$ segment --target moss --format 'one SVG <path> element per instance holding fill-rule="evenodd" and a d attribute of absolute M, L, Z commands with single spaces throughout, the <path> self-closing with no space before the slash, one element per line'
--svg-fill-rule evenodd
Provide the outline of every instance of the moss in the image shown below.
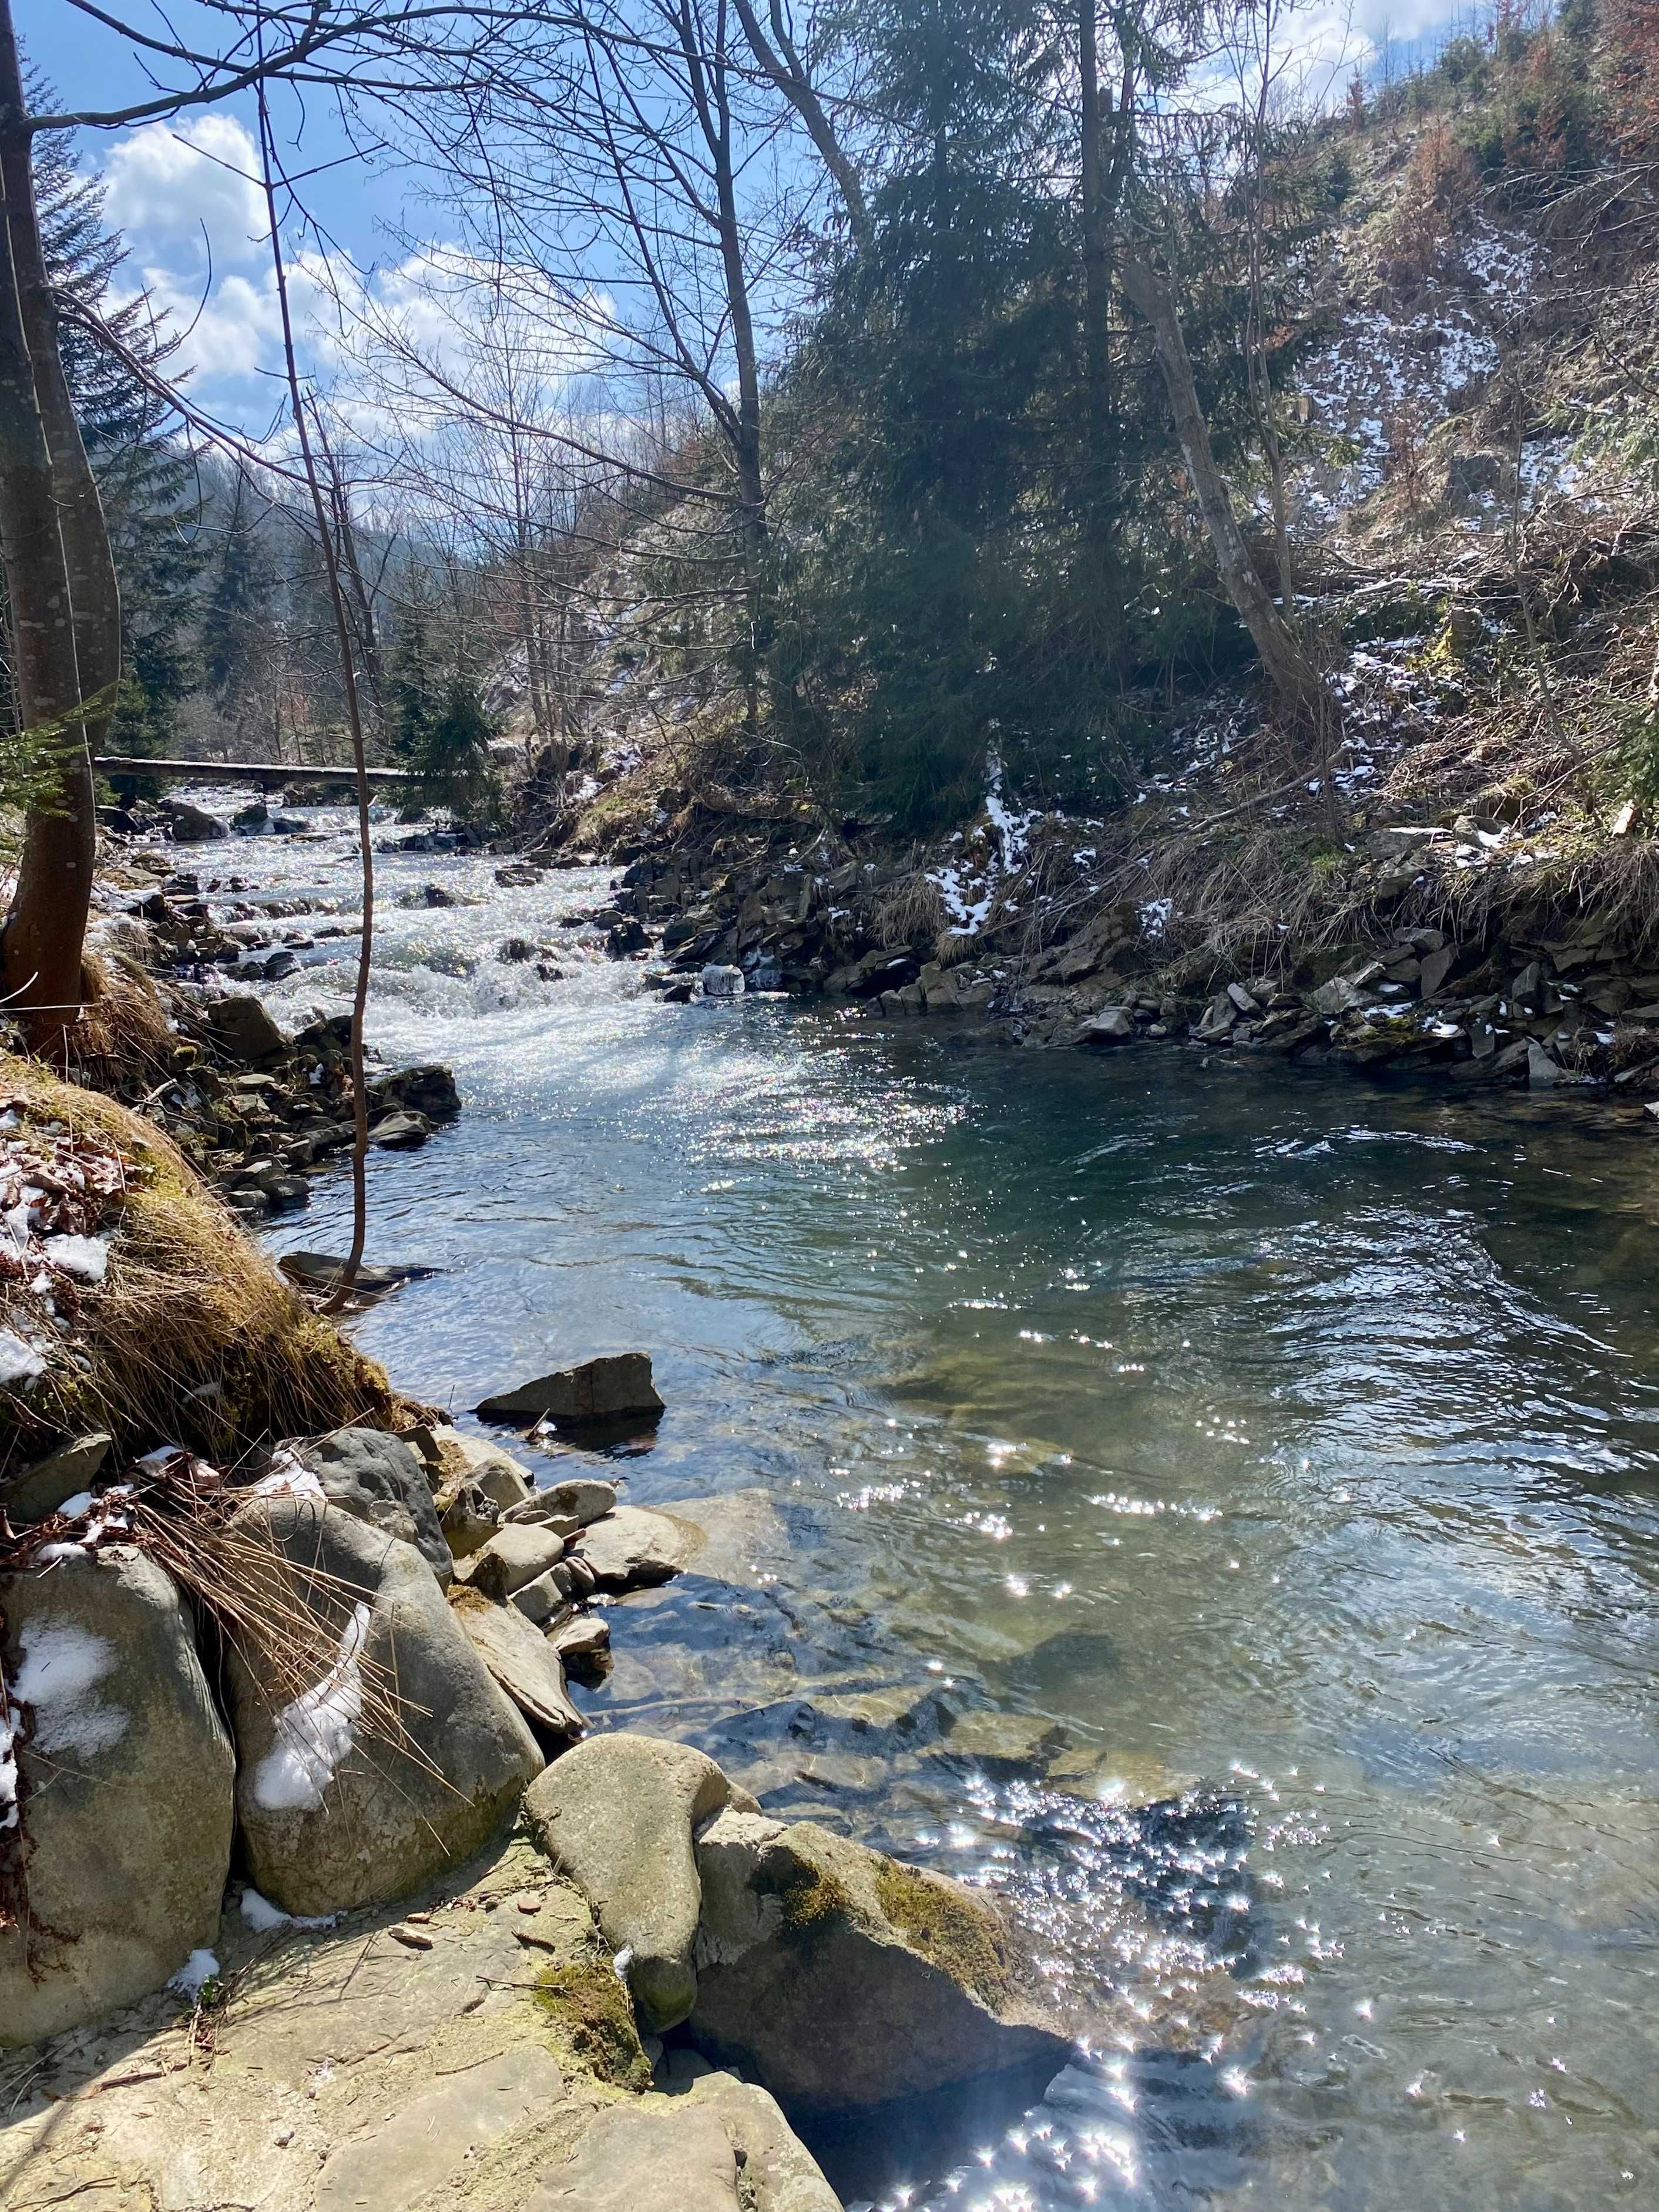
<path fill-rule="evenodd" d="M 775 1898 L 782 1909 L 779 1933 L 787 1940 L 809 1946 L 817 1940 L 834 1917 L 851 1911 L 851 1901 L 838 1881 L 793 1850 L 769 1854 L 752 1879 L 751 1885 L 757 1893 Z"/>
<path fill-rule="evenodd" d="M 886 1859 L 877 1870 L 876 1887 L 879 1903 L 889 1921 L 927 1961 L 948 1974 L 994 2010 L 1017 1996 L 1019 1982 L 1016 1954 L 994 1910 L 903 1864 Z"/>
<path fill-rule="evenodd" d="M 640 2043 L 632 2006 L 626 1987 L 608 1960 L 593 1960 L 548 1966 L 537 1978 L 533 2002 L 553 2026 L 575 2060 L 598 2080 L 615 2087 L 641 2093 L 651 2087 L 652 2075 Z"/>

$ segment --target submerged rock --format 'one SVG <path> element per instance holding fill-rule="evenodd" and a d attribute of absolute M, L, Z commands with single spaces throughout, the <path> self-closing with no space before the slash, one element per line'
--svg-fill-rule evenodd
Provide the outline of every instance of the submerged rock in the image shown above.
<path fill-rule="evenodd" d="M 615 1732 L 589 1739 L 549 1768 L 525 1796 L 525 1817 L 535 1840 L 580 1891 L 619 1959 L 641 2021 L 654 2033 L 676 2026 L 690 2013 L 697 1990 L 692 1960 L 701 1905 L 701 1887 L 693 1841 L 696 1826 L 735 1802 L 753 1809 L 755 1802 L 733 1786 L 715 1762 L 687 1745 Z"/>
<path fill-rule="evenodd" d="M 250 1869 L 258 1890 L 287 1911 L 313 1916 L 401 1895 L 480 1845 L 544 1764 L 526 1723 L 493 1680 L 420 1553 L 337 1510 L 304 1498 L 264 1497 L 242 1508 L 232 1529 L 252 1547 L 270 1548 L 276 1587 L 298 1622 L 310 1617 L 309 1650 L 287 1625 L 256 1646 L 232 1648 L 228 1671 L 240 1762 L 236 1797 Z"/>
<path fill-rule="evenodd" d="M 0 1893 L 18 1917 L 0 1923 L 0 2044 L 26 2043 L 91 2019 L 158 1989 L 216 1938 L 233 1836 L 234 1753 L 196 1653 L 191 1622 L 178 1592 L 162 1569 L 132 1550 L 63 1559 L 48 1572 L 0 1580 L 1 1658 L 11 1705 L 9 1721 L 0 1721 Z"/>
<path fill-rule="evenodd" d="M 742 2065 L 793 2112 L 830 2113 L 874 2107 L 983 2076 L 1066 2063 L 1071 2048 L 1023 1945 L 991 1902 L 931 1872 L 899 1863 L 808 1821 L 788 1826 L 729 1808 L 705 1828 L 696 1844 L 702 1904 L 696 1951 L 696 1997 L 690 2024 L 696 2042 L 716 2059 Z"/>

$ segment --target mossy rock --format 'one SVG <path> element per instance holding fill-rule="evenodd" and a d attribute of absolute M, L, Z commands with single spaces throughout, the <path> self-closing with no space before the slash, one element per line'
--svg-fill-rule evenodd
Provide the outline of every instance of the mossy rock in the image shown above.
<path fill-rule="evenodd" d="M 929 1878 L 900 1862 L 884 1860 L 875 1874 L 876 1893 L 885 1917 L 921 1954 L 994 2009 L 1013 2002 L 1027 1984 L 1006 1928 L 982 1905 L 971 1902 L 943 1881 Z"/>
<path fill-rule="evenodd" d="M 616 2087 L 641 2094 L 651 2087 L 652 2073 L 640 2041 L 632 2004 L 626 1987 L 607 1957 L 594 1957 L 568 1964 L 550 1966 L 538 1976 L 532 2002 L 554 2027 L 556 2037 L 574 2060 L 597 2080 Z"/>

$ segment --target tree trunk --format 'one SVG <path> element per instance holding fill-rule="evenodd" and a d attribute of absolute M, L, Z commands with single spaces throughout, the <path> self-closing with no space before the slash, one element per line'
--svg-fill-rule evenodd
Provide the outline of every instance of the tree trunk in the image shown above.
<path fill-rule="evenodd" d="M 51 1052 L 77 1018 L 83 994 L 82 958 L 95 856 L 94 797 L 82 698 L 98 696 L 106 722 L 119 672 L 119 607 L 100 509 L 68 396 L 40 253 L 26 112 L 9 0 L 0 0 L 0 548 L 11 605 L 16 706 L 24 730 L 49 733 L 58 752 L 58 773 L 46 801 L 29 809 L 13 899 L 0 941 L 6 996 L 36 1051 Z"/>
<path fill-rule="evenodd" d="M 1337 717 L 1337 706 L 1294 631 L 1273 604 L 1252 562 L 1218 466 L 1196 393 L 1194 377 L 1173 296 L 1167 283 L 1146 264 L 1124 259 L 1119 263 L 1119 276 L 1130 302 L 1150 325 L 1182 448 L 1224 584 L 1249 632 L 1285 714 L 1327 744 Z"/>
<path fill-rule="evenodd" d="M 736 9 L 750 48 L 763 71 L 793 107 L 840 191 L 854 246 L 861 253 L 869 245 L 872 229 L 858 173 L 847 155 L 791 38 L 781 0 L 771 0 L 770 16 L 775 46 L 763 29 L 750 0 L 735 0 Z"/>
<path fill-rule="evenodd" d="M 1084 325 L 1091 466 L 1097 489 L 1107 451 L 1110 424 L 1109 307 L 1110 261 L 1104 214 L 1101 98 L 1097 57 L 1097 0 L 1081 0 L 1079 23 L 1081 105 L 1080 149 L 1084 281 Z"/>

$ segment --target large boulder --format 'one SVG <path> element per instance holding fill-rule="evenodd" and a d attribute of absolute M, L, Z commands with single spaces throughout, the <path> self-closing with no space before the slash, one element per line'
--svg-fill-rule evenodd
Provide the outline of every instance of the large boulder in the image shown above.
<path fill-rule="evenodd" d="M 122 1548 L 63 1558 L 45 1575 L 20 1574 L 0 1580 L 0 1657 L 11 1706 L 9 1724 L 0 1720 L 0 1895 L 17 1915 L 0 1919 L 0 2044 L 26 2043 L 81 2023 L 156 1990 L 216 1937 L 233 1838 L 234 1753 L 197 1656 L 191 1619 L 170 1577 L 141 1553 Z"/>
<path fill-rule="evenodd" d="M 176 842 L 189 842 L 223 840 L 230 834 L 228 826 L 217 817 L 189 802 L 174 800 L 167 802 L 167 817 L 172 836 Z"/>
<path fill-rule="evenodd" d="M 663 1401 L 653 1386 L 650 1356 L 636 1352 L 597 1358 L 577 1366 L 541 1376 L 483 1401 L 477 1409 L 480 1419 L 508 1423 L 547 1418 L 566 1426 L 600 1424 L 635 1416 L 653 1419 L 664 1411 Z"/>
<path fill-rule="evenodd" d="M 712 2071 L 679 2096 L 615 2106 L 599 2112 L 566 2158 L 545 2169 L 526 2212 L 842 2212 L 839 2200 L 766 2091 Z"/>
<path fill-rule="evenodd" d="M 250 1871 L 257 1888 L 288 1912 L 318 1916 L 404 1894 L 482 1845 L 543 1764 L 532 1735 L 478 1655 L 419 1551 L 339 1510 L 303 1495 L 255 1497 L 232 1524 L 252 1557 L 271 1554 L 270 1576 L 285 1617 L 264 1641 L 233 1647 L 228 1669 L 240 1761 L 236 1796 Z"/>
<path fill-rule="evenodd" d="M 453 1571 L 453 1559 L 421 1460 L 409 1444 L 380 1431 L 351 1426 L 290 1447 L 295 1459 L 315 1474 L 329 1502 L 401 1542 L 412 1543 L 428 1562 L 441 1585 L 447 1586 Z"/>
<path fill-rule="evenodd" d="M 440 1064 L 426 1064 L 398 1070 L 369 1081 L 367 1094 L 371 1108 L 378 1112 L 393 1109 L 425 1116 L 428 1121 L 443 1121 L 456 1119 L 461 1109 L 461 1101 L 452 1072 Z"/>
<path fill-rule="evenodd" d="M 552 1765 L 526 1794 L 524 1815 L 535 1839 L 585 1897 L 605 1937 L 619 1957 L 642 2026 L 659 2033 L 687 2018 L 697 1992 L 692 1959 L 702 1900 L 693 1838 L 698 1826 L 735 1802 L 752 1809 L 755 1802 L 732 1786 L 715 1762 L 689 1746 L 639 1735 L 613 1733 L 591 1738 Z"/>
<path fill-rule="evenodd" d="M 1044 1998 L 1036 1970 L 1002 1915 L 985 1899 L 930 1872 L 902 1864 L 809 1821 L 785 1825 L 730 1807 L 703 1829 L 695 1848 L 702 1900 L 696 1951 L 696 1996 L 690 2027 L 697 2044 L 720 2063 L 738 2063 L 793 2112 L 824 2114 L 867 2109 L 986 2076 L 1065 2065 L 1071 2046 Z"/>

